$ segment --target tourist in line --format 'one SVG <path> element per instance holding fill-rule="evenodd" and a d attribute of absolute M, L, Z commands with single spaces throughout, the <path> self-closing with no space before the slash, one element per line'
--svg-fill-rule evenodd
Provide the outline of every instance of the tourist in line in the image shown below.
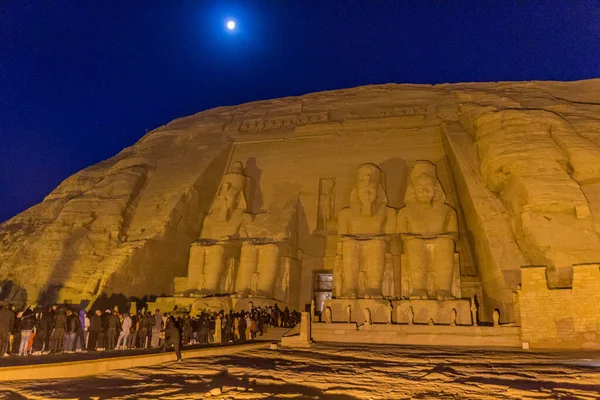
<path fill-rule="evenodd" d="M 121 331 L 118 338 L 116 348 L 117 350 L 122 349 L 120 350 L 125 350 L 126 348 L 132 324 L 132 320 L 127 312 L 123 316 L 123 320 L 121 323 Z"/>
<path fill-rule="evenodd" d="M 0 354 L 4 356 L 8 356 L 8 353 L 10 341 L 10 334 L 14 326 L 15 322 L 15 316 L 9 304 L 3 306 L 0 310 Z"/>
<path fill-rule="evenodd" d="M 80 328 L 79 316 L 70 310 L 67 310 L 67 327 L 64 344 L 64 351 L 68 353 L 74 351 L 77 338 Z"/>
<path fill-rule="evenodd" d="M 118 332 L 120 331 L 120 322 L 119 318 L 115 313 L 110 310 L 106 310 L 108 315 L 106 319 L 107 320 L 106 324 L 107 336 L 107 343 L 106 350 L 113 350 L 115 349 Z"/>
<path fill-rule="evenodd" d="M 50 344 L 49 353 L 62 353 L 64 343 L 65 335 L 67 328 L 67 316 L 65 311 L 62 307 L 56 314 L 54 321 L 54 328 L 50 336 Z"/>
<path fill-rule="evenodd" d="M 50 347 L 50 343 L 51 337 L 55 322 L 54 323 L 57 306 L 56 304 L 50 307 L 47 312 L 44 312 L 42 316 L 42 320 L 41 324 L 43 325 L 43 329 L 47 332 L 45 336 L 45 340 L 43 348 L 43 351 L 48 352 Z"/>
<path fill-rule="evenodd" d="M 107 309 L 104 314 L 98 309 L 88 318 L 83 310 L 77 311 L 52 305 L 44 314 L 39 307 L 32 311 L 32 307 L 28 307 L 15 317 L 14 307 L 7 305 L 0 310 L 0 349 L 4 353 L 19 355 L 81 351 L 89 351 L 109 349 L 144 348 L 158 341 L 161 350 L 171 345 L 175 346 L 177 352 L 183 347 L 194 344 L 206 344 L 214 342 L 213 336 L 216 322 L 221 324 L 222 342 L 243 342 L 254 339 L 266 332 L 269 326 L 277 326 L 292 327 L 300 321 L 300 313 L 286 309 L 282 311 L 277 307 L 253 307 L 248 311 L 235 312 L 231 310 L 227 313 L 223 310 L 216 312 L 203 311 L 193 317 L 188 313 L 176 309 L 177 315 L 164 314 L 139 311 L 137 315 L 119 314 L 116 306 L 114 311 Z M 163 331 L 155 332 L 159 315 Z"/>
<path fill-rule="evenodd" d="M 88 344 L 87 351 L 96 351 L 97 342 L 99 337 L 102 330 L 102 318 L 101 320 L 102 313 L 100 310 L 96 310 L 94 314 L 90 318 Z"/>
<path fill-rule="evenodd" d="M 21 316 L 20 327 L 20 343 L 18 353 L 21 357 L 29 354 L 29 343 L 35 327 L 35 315 L 29 306 L 28 306 Z"/>
<path fill-rule="evenodd" d="M 35 320 L 35 334 L 31 351 L 31 354 L 40 355 L 44 348 L 44 344 L 49 334 L 48 329 L 43 319 L 43 314 L 42 309 L 38 307 L 34 310 Z"/>
<path fill-rule="evenodd" d="M 127 348 L 131 349 L 136 347 L 137 340 L 140 328 L 140 325 L 141 313 L 139 310 L 138 313 L 131 316 L 131 323 L 130 334 L 128 338 L 127 347 Z"/>
<path fill-rule="evenodd" d="M 152 326 L 151 347 L 158 347 L 160 342 L 160 332 L 162 331 L 163 327 L 163 317 L 159 309 L 156 309 L 154 316 L 154 325 Z"/>
<path fill-rule="evenodd" d="M 140 348 L 146 348 L 150 347 L 151 339 L 152 329 L 154 325 L 154 318 L 149 310 L 142 319 L 140 331 Z"/>
<path fill-rule="evenodd" d="M 76 351 L 84 351 L 87 347 L 87 339 L 89 323 L 89 319 L 86 315 L 85 309 L 82 308 L 79 312 L 78 316 L 79 324 L 79 329 L 77 333 L 76 347 Z"/>

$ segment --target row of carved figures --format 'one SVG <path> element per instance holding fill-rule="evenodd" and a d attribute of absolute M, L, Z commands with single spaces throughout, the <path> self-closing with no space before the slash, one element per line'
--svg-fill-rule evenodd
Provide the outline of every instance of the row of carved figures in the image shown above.
<path fill-rule="evenodd" d="M 471 326 L 478 326 L 477 318 L 478 308 L 473 298 L 472 298 L 470 302 Z M 332 323 L 333 321 L 332 307 L 326 306 L 322 313 L 321 321 L 327 323 Z M 363 307 L 362 311 L 365 325 L 373 325 L 372 313 L 369 307 Z M 409 306 L 406 315 L 406 320 L 408 325 L 415 325 L 415 312 L 413 306 Z M 387 317 L 387 324 L 393 324 L 394 309 L 392 301 L 388 303 L 386 315 Z M 450 326 L 457 326 L 457 309 L 455 308 L 450 309 L 449 322 Z M 345 312 L 345 323 L 352 323 L 352 306 L 349 304 L 344 308 Z M 495 310 L 493 314 L 493 326 L 499 326 L 499 311 Z M 315 310 L 315 303 L 313 299 L 311 303 L 311 320 L 314 320 Z M 428 325 L 437 325 L 433 318 L 428 318 Z"/>
<path fill-rule="evenodd" d="M 435 165 L 429 161 L 417 161 L 412 166 L 409 175 L 404 207 L 398 211 L 388 206 L 388 201 L 383 184 L 383 173 L 375 164 L 367 163 L 358 168 L 355 185 L 350 193 L 350 206 L 341 210 L 338 217 L 339 252 L 334 273 L 336 297 L 347 298 L 367 297 L 372 298 L 383 297 L 384 272 L 389 255 L 390 239 L 393 234 L 400 235 L 404 244 L 402 266 L 410 298 L 454 299 L 452 288 L 455 268 L 455 243 L 458 237 L 458 224 L 455 210 L 445 202 L 446 197 L 437 176 Z M 256 292 L 266 296 L 272 295 L 275 282 L 279 275 L 281 262 L 293 250 L 282 250 L 291 234 L 290 223 L 294 206 L 282 208 L 277 215 L 259 215 L 255 217 L 248 213 L 245 195 L 246 180 L 241 163 L 235 161 L 223 180 L 203 225 L 199 242 L 192 246 L 188 271 L 187 289 L 204 291 L 209 294 L 222 292 L 224 286 L 229 286 L 236 292 Z M 234 278 L 227 268 L 231 259 L 240 261 Z M 392 275 L 385 281 L 400 280 L 399 276 Z"/>

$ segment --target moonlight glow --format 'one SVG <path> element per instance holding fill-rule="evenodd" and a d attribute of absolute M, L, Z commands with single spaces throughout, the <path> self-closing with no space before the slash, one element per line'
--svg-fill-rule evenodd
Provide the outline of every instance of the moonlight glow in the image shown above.
<path fill-rule="evenodd" d="M 236 26 L 236 25 L 235 21 L 231 20 L 230 20 L 226 22 L 227 29 L 232 30 L 234 30 Z"/>

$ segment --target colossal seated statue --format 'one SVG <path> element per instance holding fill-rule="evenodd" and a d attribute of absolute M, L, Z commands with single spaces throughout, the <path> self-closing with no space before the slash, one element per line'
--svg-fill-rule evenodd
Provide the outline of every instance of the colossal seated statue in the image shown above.
<path fill-rule="evenodd" d="M 241 163 L 235 162 L 222 180 L 221 185 L 208 214 L 205 218 L 199 240 L 192 244 L 188 269 L 187 289 L 191 291 L 198 291 L 203 294 L 214 294 L 233 291 L 232 276 L 235 276 L 235 260 L 239 258 L 241 243 L 239 239 L 247 236 L 246 228 L 253 218 L 247 211 L 247 206 L 244 192 L 246 180 Z M 225 281 L 230 281 L 227 286 Z"/>
<path fill-rule="evenodd" d="M 249 295 L 268 298 L 275 298 L 282 301 L 290 301 L 290 278 L 296 267 L 296 258 L 295 246 L 292 246 L 290 239 L 295 233 L 295 216 L 298 199 L 294 198 L 282 206 L 274 205 L 266 213 L 257 215 L 255 219 L 247 228 L 247 239 L 245 239 L 241 250 L 239 270 L 235 284 L 235 292 L 242 296 Z"/>
<path fill-rule="evenodd" d="M 445 194 L 437 177 L 435 165 L 428 161 L 417 161 L 411 168 L 407 190 L 405 197 L 405 207 L 399 210 L 397 218 L 397 232 L 402 235 L 404 254 L 402 260 L 403 277 L 409 282 L 402 282 L 407 289 L 410 299 L 423 299 L 436 298 L 440 300 L 455 298 L 452 293 L 453 282 L 455 267 L 455 243 L 458 237 L 457 214 L 453 207 L 445 203 Z"/>
<path fill-rule="evenodd" d="M 359 167 L 357 175 L 357 182 L 350 195 L 350 207 L 341 210 L 339 216 L 338 234 L 340 235 L 340 246 L 341 256 L 334 272 L 335 290 L 336 297 L 354 298 L 361 297 L 382 297 L 382 281 L 390 239 L 389 235 L 394 232 L 396 215 L 395 210 L 387 206 L 387 198 L 382 184 L 383 178 L 383 173 L 375 164 L 367 163 Z"/>

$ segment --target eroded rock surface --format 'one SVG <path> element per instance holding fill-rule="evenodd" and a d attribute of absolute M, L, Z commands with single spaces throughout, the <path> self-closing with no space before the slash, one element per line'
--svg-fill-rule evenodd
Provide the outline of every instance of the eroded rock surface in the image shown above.
<path fill-rule="evenodd" d="M 20 302 L 94 299 L 101 295 L 122 294 L 138 297 L 173 293 L 173 277 L 187 274 L 190 244 L 199 238 L 201 226 L 232 158 L 243 162 L 245 172 L 255 183 L 248 209 L 253 215 L 279 208 L 292 197 L 299 196 L 297 245 L 303 252 L 302 279 L 320 268 L 332 269 L 335 249 L 313 232 L 329 230 L 349 198 L 354 171 L 361 163 L 374 162 L 385 174 L 389 207 L 402 208 L 405 188 L 400 178 L 417 159 L 434 162 L 449 205 L 457 209 L 460 238 L 456 245 L 465 295 L 477 294 L 486 301 L 481 317 L 491 321 L 493 309 L 499 308 L 501 321 L 513 321 L 512 294 L 520 280 L 521 265 L 541 264 L 559 268 L 600 260 L 600 79 L 577 82 L 515 82 L 430 85 L 381 85 L 318 93 L 213 109 L 174 121 L 153 131 L 112 158 L 82 170 L 61 183 L 43 202 L 0 224 L 0 276 L 5 282 L 3 295 Z M 302 289 L 301 301 L 306 301 L 306 290 Z"/>

